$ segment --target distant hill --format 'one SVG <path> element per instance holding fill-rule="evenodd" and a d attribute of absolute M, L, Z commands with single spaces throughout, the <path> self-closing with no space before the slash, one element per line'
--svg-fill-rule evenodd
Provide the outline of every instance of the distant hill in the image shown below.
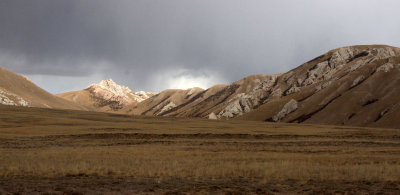
<path fill-rule="evenodd" d="M 111 79 L 107 79 L 109 80 L 104 80 L 97 84 L 92 84 L 85 89 L 80 91 L 75 91 L 59 94 L 57 96 L 73 102 L 80 105 L 88 107 L 100 111 L 108 111 L 117 112 L 124 108 L 128 106 L 134 105 L 153 96 L 155 93 L 139 91 L 140 92 L 134 92 L 127 87 L 119 85 Z"/>
<path fill-rule="evenodd" d="M 88 110 L 88 108 L 72 103 L 61 98 L 55 96 L 42 89 L 34 84 L 29 80 L 25 77 L 12 72 L 0 67 L 0 104 L 9 105 L 19 106 L 36 107 L 51 108 L 64 109 Z"/>

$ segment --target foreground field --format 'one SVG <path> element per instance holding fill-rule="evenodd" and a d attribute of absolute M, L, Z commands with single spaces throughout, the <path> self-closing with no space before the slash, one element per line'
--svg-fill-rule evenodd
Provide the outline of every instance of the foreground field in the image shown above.
<path fill-rule="evenodd" d="M 156 118 L 88 112 L 0 106 L 0 193 L 60 193 L 74 194 L 85 193 L 140 193 L 151 194 L 174 193 L 242 193 L 246 194 L 291 193 L 377 193 L 400 194 L 400 130 L 289 124 L 237 121 L 217 121 L 198 119 L 170 118 Z"/>

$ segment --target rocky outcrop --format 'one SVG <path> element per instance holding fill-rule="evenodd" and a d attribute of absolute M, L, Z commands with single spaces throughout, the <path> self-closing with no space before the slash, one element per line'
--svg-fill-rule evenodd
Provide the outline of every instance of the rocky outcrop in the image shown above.
<path fill-rule="evenodd" d="M 352 87 L 354 87 L 360 83 L 365 79 L 364 75 L 361 75 L 357 77 L 353 82 L 351 86 Z"/>
<path fill-rule="evenodd" d="M 5 91 L 0 89 L 0 104 L 6 105 L 19 106 L 29 106 L 29 103 L 21 97 L 13 93 Z"/>
<path fill-rule="evenodd" d="M 391 57 L 396 56 L 398 55 L 398 51 L 395 50 L 395 48 L 387 47 L 383 47 L 385 48 L 373 48 L 371 49 L 371 53 L 374 57 L 376 59 L 385 59 Z"/>
<path fill-rule="evenodd" d="M 285 95 L 289 95 L 300 91 L 301 89 L 302 88 L 295 86 L 293 86 L 285 92 Z"/>
<path fill-rule="evenodd" d="M 258 79 L 253 82 L 257 83 L 254 88 L 250 89 L 251 90 L 247 89 L 248 93 L 241 93 L 237 94 L 232 98 L 228 100 L 228 104 L 223 110 L 218 113 L 217 118 L 231 118 L 242 115 L 242 114 L 250 112 L 253 108 L 263 103 L 263 99 L 264 99 L 270 96 L 273 87 L 276 82 L 278 75 L 269 75 L 263 80 Z M 272 96 L 277 97 L 281 96 L 282 92 L 278 89 L 272 92 Z M 246 88 L 247 88 L 251 85 L 247 85 Z M 238 84 L 238 82 L 235 83 Z"/>
<path fill-rule="evenodd" d="M 328 61 L 324 61 L 324 62 L 319 63 L 314 67 L 310 70 L 309 70 L 307 74 L 307 79 L 301 84 L 304 86 L 306 86 L 314 84 L 316 81 L 321 80 L 322 80 L 324 75 L 332 69 L 329 65 Z"/>
<path fill-rule="evenodd" d="M 357 49 L 349 47 L 338 48 L 335 52 L 334 51 L 330 59 L 328 65 L 329 63 L 330 68 L 332 68 L 332 69 L 338 66 L 348 62 L 354 55 L 357 51 Z"/>
<path fill-rule="evenodd" d="M 297 110 L 298 106 L 298 102 L 296 100 L 292 99 L 290 101 L 283 106 L 282 110 L 277 113 L 272 119 L 272 120 L 276 122 L 281 120 L 282 119 L 287 115 Z"/>
<path fill-rule="evenodd" d="M 215 120 L 219 119 L 218 118 L 217 115 L 213 112 L 209 114 L 208 119 Z"/>
<path fill-rule="evenodd" d="M 230 102 L 228 106 L 218 114 L 219 119 L 220 118 L 222 117 L 231 118 L 237 115 L 241 115 L 242 114 L 250 111 L 252 109 L 251 108 L 255 102 L 255 99 L 251 96 L 244 93 L 239 93 L 241 94 L 237 94 L 234 98 L 227 102 Z"/>
<path fill-rule="evenodd" d="M 176 107 L 177 105 L 175 103 L 171 102 L 170 101 L 167 105 L 163 106 L 161 110 L 156 114 L 159 115 L 163 114 L 163 113 L 168 111 Z"/>
<path fill-rule="evenodd" d="M 395 67 L 394 66 L 392 63 L 385 63 L 387 64 L 381 65 L 381 66 L 377 68 L 376 72 L 382 72 L 380 71 L 387 72 L 388 72 Z"/>

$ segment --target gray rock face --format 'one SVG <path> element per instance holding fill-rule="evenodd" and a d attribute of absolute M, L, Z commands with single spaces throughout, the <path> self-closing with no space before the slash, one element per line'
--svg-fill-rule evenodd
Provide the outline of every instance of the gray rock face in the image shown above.
<path fill-rule="evenodd" d="M 276 81 L 276 79 L 279 77 L 276 75 L 271 75 L 269 78 L 263 81 L 260 81 L 260 84 L 254 88 L 254 91 L 264 90 L 268 90 L 273 86 Z"/>
<path fill-rule="evenodd" d="M 0 104 L 6 105 L 19 106 L 28 106 L 29 104 L 29 103 L 19 96 L 13 93 L 5 91 L 0 88 Z"/>
<path fill-rule="evenodd" d="M 289 95 L 300 91 L 300 87 L 294 86 L 292 87 L 288 90 L 286 91 L 285 95 Z"/>
<path fill-rule="evenodd" d="M 274 90 L 271 94 L 272 97 L 281 97 L 282 95 L 282 90 L 279 88 L 278 88 Z"/>
<path fill-rule="evenodd" d="M 376 71 L 379 72 L 383 71 L 384 72 L 389 72 L 390 70 L 394 68 L 393 64 L 389 63 L 387 63 L 383 65 L 379 67 L 378 67 Z"/>
<path fill-rule="evenodd" d="M 276 122 L 279 121 L 289 114 L 295 111 L 296 109 L 297 111 L 298 106 L 298 102 L 295 100 L 293 99 L 289 101 L 289 102 L 285 104 L 281 111 L 272 118 L 272 120 Z"/>
<path fill-rule="evenodd" d="M 304 81 L 303 86 L 306 86 L 311 85 L 315 83 L 317 79 L 321 78 L 321 76 L 325 73 L 330 71 L 331 69 L 329 65 L 328 61 L 323 61 L 325 62 L 318 63 L 313 69 L 309 71 L 307 75 L 307 79 Z"/>
<path fill-rule="evenodd" d="M 383 59 L 397 55 L 396 54 L 396 52 L 391 48 L 375 48 L 371 50 L 373 51 L 371 52 L 376 52 L 377 54 L 376 53 L 376 58 L 381 59 Z"/>
<path fill-rule="evenodd" d="M 156 116 L 158 116 L 165 112 L 166 112 L 176 107 L 177 105 L 173 102 L 169 102 L 169 103 L 163 106 L 161 110 L 157 113 L 156 112 Z M 155 108 L 160 108 L 161 105 L 162 107 L 161 103 L 160 105 Z"/>
<path fill-rule="evenodd" d="M 242 93 L 238 94 L 232 98 L 228 101 L 229 103 L 222 111 L 218 113 L 217 118 L 225 117 L 226 118 L 230 118 L 241 115 L 245 113 L 249 112 L 256 106 L 260 104 L 260 100 L 264 98 L 265 97 L 271 95 L 268 92 L 273 86 L 276 81 L 277 77 L 276 75 L 272 75 L 267 78 L 267 79 L 262 81 L 260 80 L 256 80 L 257 83 L 259 83 L 255 88 L 248 93 Z M 278 95 L 281 95 L 281 91 L 280 94 Z"/>
<path fill-rule="evenodd" d="M 230 100 L 231 103 L 223 110 L 218 114 L 218 117 L 222 117 L 231 118 L 237 115 L 241 115 L 250 111 L 254 103 L 253 102 L 253 101 L 255 97 L 249 95 L 243 94 L 245 93 L 240 93 L 234 98 Z"/>
<path fill-rule="evenodd" d="M 339 49 L 333 53 L 331 58 L 329 61 L 330 68 L 334 68 L 337 67 L 337 66 L 345 63 L 354 56 L 355 51 L 352 49 L 348 47 L 344 47 Z"/>
<path fill-rule="evenodd" d="M 371 60 L 372 59 L 366 59 L 364 60 L 359 60 L 350 67 L 350 70 L 351 72 L 356 70 L 361 67 L 367 64 L 367 62 Z"/>
<path fill-rule="evenodd" d="M 361 75 L 357 77 L 353 82 L 351 86 L 352 87 L 356 86 L 357 85 L 362 82 L 365 78 L 363 75 Z"/>

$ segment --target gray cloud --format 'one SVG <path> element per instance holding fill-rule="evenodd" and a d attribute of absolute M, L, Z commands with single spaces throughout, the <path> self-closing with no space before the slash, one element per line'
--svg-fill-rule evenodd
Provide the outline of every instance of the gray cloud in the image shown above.
<path fill-rule="evenodd" d="M 136 90 L 159 91 L 168 87 L 187 87 L 191 84 L 206 87 L 213 83 L 232 82 L 250 74 L 277 73 L 287 71 L 331 49 L 347 45 L 364 44 L 387 44 L 400 47 L 400 24 L 398 23 L 400 2 L 396 0 L 338 0 L 334 1 L 312 0 L 241 1 L 237 0 L 197 0 L 193 1 L 179 0 L 138 0 L 134 1 L 122 0 L 111 1 L 105 0 L 92 1 L 88 0 L 36 0 L 2 0 L 0 4 L 0 64 L 6 68 L 28 76 L 42 87 L 54 93 L 82 88 L 99 79 L 111 78 Z M 69 85 L 62 84 L 62 79 L 52 82 L 53 78 L 65 78 Z"/>

